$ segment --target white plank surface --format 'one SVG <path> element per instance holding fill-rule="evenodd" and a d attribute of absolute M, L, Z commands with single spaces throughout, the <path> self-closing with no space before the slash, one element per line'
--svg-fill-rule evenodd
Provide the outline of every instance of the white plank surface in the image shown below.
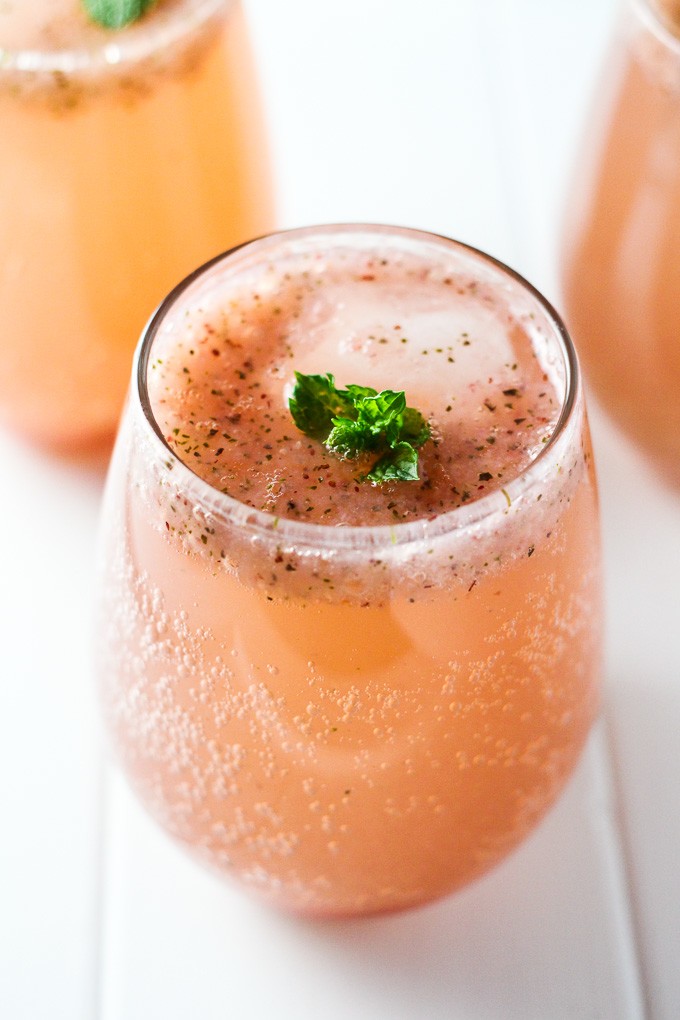
<path fill-rule="evenodd" d="M 2 477 L 0 481 L 0 530 L 3 535 L 0 574 L 0 1016 L 9 1020 L 47 1017 L 66 1020 L 93 1017 L 98 945 L 101 791 L 100 743 L 90 674 L 88 633 L 92 556 L 102 470 L 52 461 L 9 437 L 2 436 Z"/>
<path fill-rule="evenodd" d="M 605 716 L 618 788 L 623 846 L 629 872 L 630 895 L 637 933 L 642 976 L 650 1017 L 671 1020 L 680 1016 L 680 799 L 678 792 L 680 761 L 680 500 L 677 495 L 660 489 L 632 451 L 621 448 L 604 428 L 598 429 L 598 460 L 602 491 L 604 544 L 607 569 L 608 635 L 607 655 L 609 688 Z"/>
<path fill-rule="evenodd" d="M 105 766 L 87 660 L 92 555 L 102 473 L 93 465 L 60 464 L 1 435 L 0 532 L 4 536 L 0 581 L 0 1016 L 15 1019 L 91 1018 L 95 1020 L 326 1018 L 493 1020 L 675 1020 L 680 1014 L 680 877 L 680 806 L 676 778 L 680 769 L 680 496 L 666 491 L 596 413 L 595 437 L 601 480 L 609 610 L 605 711 L 573 783 L 536 835 L 496 872 L 452 899 L 407 915 L 361 922 L 308 924 L 272 913 L 200 870 L 144 816 L 115 772 Z M 530 276 L 559 305 L 556 254 L 565 183 L 595 72 L 615 8 L 615 0 L 372 0 L 246 0 L 270 119 L 283 226 L 334 220 L 392 221 L 444 232 L 488 250 Z"/>
<path fill-rule="evenodd" d="M 643 1016 L 626 904 L 621 894 L 621 864 L 612 832 L 613 814 L 608 781 L 602 766 L 602 735 L 596 732 L 582 766 L 563 801 L 524 848 L 489 877 L 456 897 L 408 914 L 352 922 L 306 923 L 273 914 L 189 863 L 147 820 L 119 779 L 114 783 L 113 815 L 118 844 L 112 847 L 108 875 L 107 929 L 112 938 L 104 953 L 103 1020 L 196 1016 L 209 1020 L 227 1017 L 348 1020 L 352 1018 L 464 1018 L 470 1020 L 538 1020 L 584 1017 L 630 1020 Z"/>

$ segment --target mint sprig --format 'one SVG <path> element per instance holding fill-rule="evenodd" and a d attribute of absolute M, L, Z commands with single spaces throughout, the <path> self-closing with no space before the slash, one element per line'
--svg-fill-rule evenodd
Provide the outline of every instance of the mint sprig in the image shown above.
<path fill-rule="evenodd" d="M 91 19 L 106 28 L 115 29 L 121 28 L 139 19 L 155 0 L 82 0 L 83 6 Z"/>
<path fill-rule="evenodd" d="M 379 392 L 371 387 L 348 385 L 344 390 L 336 387 L 333 374 L 307 375 L 295 372 L 296 383 L 289 401 L 289 407 L 296 425 L 304 434 L 322 442 L 329 452 L 343 459 L 373 458 L 372 468 L 361 477 L 376 484 L 391 481 L 418 481 L 418 450 L 430 436 L 430 427 L 417 409 L 406 406 L 405 391 L 384 390 Z"/>

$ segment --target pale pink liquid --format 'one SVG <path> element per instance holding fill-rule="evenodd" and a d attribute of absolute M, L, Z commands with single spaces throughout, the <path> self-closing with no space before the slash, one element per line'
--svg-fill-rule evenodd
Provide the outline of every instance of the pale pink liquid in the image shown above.
<path fill-rule="evenodd" d="M 263 271 L 259 265 L 238 280 L 235 290 L 217 294 L 213 308 L 206 300 L 178 322 L 171 320 L 156 342 L 149 379 L 151 401 L 165 437 L 177 455 L 212 486 L 246 504 L 283 517 L 323 524 L 392 524 L 447 511 L 511 481 L 538 453 L 553 431 L 561 404 L 544 366 L 539 362 L 527 324 L 515 319 L 489 286 L 475 278 L 451 274 L 418 258 L 391 260 L 370 252 L 361 258 L 349 249 L 334 251 L 332 264 L 316 255 Z M 432 438 L 420 453 L 420 483 L 376 487 L 356 482 L 363 466 L 328 455 L 320 444 L 305 438 L 294 425 L 287 405 L 296 370 L 305 373 L 333 373 L 338 384 L 357 383 L 378 389 L 407 389 L 407 398 L 432 425 Z"/>
<path fill-rule="evenodd" d="M 667 2 L 663 21 L 654 14 L 655 5 L 632 4 L 613 45 L 592 115 L 588 137 L 578 156 L 572 199 L 567 210 L 563 284 L 567 319 L 595 393 L 612 417 L 651 458 L 670 482 L 680 484 L 680 184 L 680 16 Z"/>
<path fill-rule="evenodd" d="M 240 4 L 226 0 L 167 0 L 151 7 L 143 19 L 122 31 L 108 31 L 89 22 L 80 0 L 4 0 L 0 5 L 0 303 L 0 419 L 43 445 L 68 450 L 112 442 L 120 415 L 136 340 L 150 313 L 176 281 L 202 261 L 273 226 L 271 183 L 256 78 Z"/>
<path fill-rule="evenodd" d="M 114 743 L 134 788 L 162 824 L 210 864 L 283 907 L 315 914 L 363 913 L 407 907 L 447 893 L 488 870 L 522 840 L 555 799 L 577 760 L 597 707 L 599 679 L 600 585 L 596 498 L 582 405 L 537 461 L 564 402 L 565 368 L 549 343 L 546 312 L 519 284 L 479 259 L 427 238 L 345 230 L 302 241 L 302 255 L 277 238 L 233 255 L 234 275 L 206 274 L 169 309 L 160 324 L 147 362 L 151 402 L 164 432 L 187 426 L 188 444 L 171 447 L 210 482 L 218 463 L 218 489 L 189 471 L 131 407 L 112 470 L 108 497 L 100 656 L 105 703 Z M 422 481 L 375 488 L 350 480 L 352 468 L 322 453 L 311 512 L 299 509 L 309 493 L 309 445 L 285 416 L 291 369 L 337 372 L 339 381 L 387 386 L 408 379 L 410 402 L 428 414 L 440 445 L 423 450 Z M 233 455 L 217 455 L 215 429 L 240 384 L 238 431 Z M 494 476 L 466 501 L 450 486 L 459 471 L 465 477 Z M 261 513 L 258 502 L 286 465 L 286 491 Z M 225 478 L 233 491 L 252 478 L 247 500 L 233 501 L 218 491 Z M 504 389 L 521 391 L 522 414 L 501 405 Z M 266 443 L 283 451 L 275 464 L 265 460 L 262 421 L 269 421 Z M 254 411 L 267 404 L 271 420 Z"/>

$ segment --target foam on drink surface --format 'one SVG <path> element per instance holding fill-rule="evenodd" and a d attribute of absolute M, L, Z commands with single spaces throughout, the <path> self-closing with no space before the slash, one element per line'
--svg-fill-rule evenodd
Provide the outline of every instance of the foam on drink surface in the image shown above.
<path fill-rule="evenodd" d="M 90 19 L 82 0 L 4 0 L 0 5 L 0 97 L 4 93 L 15 99 L 47 102 L 51 112 L 63 115 L 81 108 L 84 102 L 103 95 L 129 105 L 147 95 L 163 80 L 190 72 L 199 62 L 216 37 L 216 19 L 222 18 L 230 6 L 221 0 L 167 0 L 151 7 L 141 19 L 121 29 L 109 30 Z"/>
<path fill-rule="evenodd" d="M 530 314 L 517 312 L 504 289 L 441 261 L 435 264 L 414 253 L 362 252 L 339 248 L 329 257 L 308 251 L 246 267 L 213 290 L 204 291 L 178 313 L 169 315 L 155 338 L 148 376 L 151 405 L 167 442 L 180 459 L 218 491 L 274 516 L 325 525 L 383 525 L 413 521 L 442 514 L 505 486 L 534 460 L 552 434 L 561 408 L 561 398 L 541 352 L 539 331 Z M 419 481 L 374 485 L 361 479 L 356 462 L 339 459 L 297 429 L 287 406 L 296 371 L 308 374 L 332 373 L 339 387 L 353 384 L 405 391 L 408 404 L 419 409 L 431 426 L 432 438 L 419 450 Z"/>

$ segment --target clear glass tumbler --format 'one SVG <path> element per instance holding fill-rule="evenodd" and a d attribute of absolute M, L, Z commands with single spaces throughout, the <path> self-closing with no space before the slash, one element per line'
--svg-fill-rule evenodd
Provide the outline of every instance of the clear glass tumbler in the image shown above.
<path fill-rule="evenodd" d="M 108 733 L 130 783 L 157 821 L 204 862 L 282 908 L 315 915 L 353 915 L 406 908 L 449 893 L 490 869 L 524 839 L 555 800 L 578 759 L 599 703 L 602 611 L 597 496 L 583 395 L 574 349 L 556 313 L 528 283 L 488 256 L 448 239 L 400 228 L 341 225 L 283 232 L 234 249 L 193 273 L 166 298 L 143 334 L 107 487 L 102 532 L 97 644 L 98 671 Z M 421 453 L 420 479 L 373 486 L 296 429 L 285 406 L 294 370 L 325 370 L 342 382 L 381 388 L 402 377 L 433 430 Z M 518 468 L 519 448 L 531 452 Z"/>
<path fill-rule="evenodd" d="M 3 348 L 0 364 L 0 420 L 45 446 L 70 450 L 112 442 L 123 403 L 134 346 L 148 316 L 174 283 L 197 265 L 230 246 L 274 228 L 270 179 L 257 84 L 243 16 L 238 0 L 167 0 L 152 6 L 142 19 L 122 30 L 107 30 L 90 22 L 80 0 L 19 0 L 0 5 L 0 326 Z"/>
<path fill-rule="evenodd" d="M 626 0 L 589 116 L 586 133 L 579 151 L 566 216 L 563 258 L 563 289 L 566 318 L 584 364 L 587 381 L 595 396 L 619 427 L 634 441 L 671 485 L 680 485 L 680 235 L 680 5 L 674 0 Z"/>

